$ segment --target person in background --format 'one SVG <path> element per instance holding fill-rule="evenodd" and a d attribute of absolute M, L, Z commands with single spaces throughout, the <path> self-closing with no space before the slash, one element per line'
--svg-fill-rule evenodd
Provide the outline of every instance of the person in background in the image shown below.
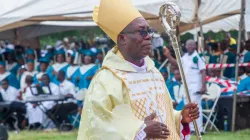
<path fill-rule="evenodd" d="M 20 68 L 20 64 L 19 66 L 15 59 L 15 54 L 14 49 L 12 50 L 13 49 L 8 49 L 8 51 L 6 51 L 7 59 L 6 58 L 7 62 L 6 65 L 6 70 L 10 72 L 14 75 L 17 75 L 18 69 Z"/>
<path fill-rule="evenodd" d="M 167 68 L 165 68 L 163 67 L 160 71 L 165 81 L 169 80 L 168 79 L 168 74 L 169 76 Z"/>
<path fill-rule="evenodd" d="M 220 60 L 221 63 L 226 62 L 226 64 L 236 63 L 235 62 L 236 60 L 236 56 L 230 51 L 229 50 L 229 41 L 227 40 L 223 40 L 221 43 L 220 48 L 221 46 L 222 56 Z M 228 78 L 233 78 L 234 76 L 234 71 L 235 67 L 230 67 L 232 68 L 225 68 L 224 73 L 223 71 L 223 76 L 227 77 Z"/>
<path fill-rule="evenodd" d="M 250 76 L 250 66 L 246 66 L 245 68 L 245 72 L 247 76 Z M 249 63 L 250 63 L 250 61 L 246 62 Z"/>
<path fill-rule="evenodd" d="M 31 129 L 36 129 L 40 127 L 44 122 L 46 117 L 44 113 L 37 103 L 26 103 L 26 112 L 27 112 L 26 116 L 28 120 L 29 124 L 31 127 Z M 33 81 L 33 77 L 31 75 L 27 75 L 25 81 L 27 86 L 25 88 L 23 97 L 24 101 L 29 97 L 36 96 L 34 95 L 33 95 L 36 90 L 36 87 Z"/>
<path fill-rule="evenodd" d="M 174 100 L 174 99 L 173 84 L 175 80 L 173 77 L 171 80 L 167 80 L 169 79 L 168 76 L 169 75 L 167 69 L 168 68 L 162 68 L 160 71 L 166 83 L 166 85 L 170 94 L 172 100 Z"/>
<path fill-rule="evenodd" d="M 41 79 L 41 83 L 37 84 L 36 87 L 39 88 L 41 87 L 43 90 L 44 94 L 51 95 L 58 95 L 60 94 L 59 87 L 57 85 L 50 81 L 49 75 L 48 74 L 44 74 Z M 42 110 L 44 111 L 48 111 L 53 108 L 56 104 L 54 101 L 43 101 L 42 104 Z"/>
<path fill-rule="evenodd" d="M 16 57 L 18 65 L 19 65 L 19 69 L 18 70 L 19 72 L 19 70 L 23 64 L 24 65 L 25 65 L 25 61 L 22 55 L 17 55 Z M 18 73 L 17 71 L 17 75 Z"/>
<path fill-rule="evenodd" d="M 185 106 L 184 101 L 185 94 L 183 85 L 182 85 L 180 73 L 178 69 L 177 68 L 174 72 L 174 76 L 175 80 L 173 83 L 174 100 L 173 104 L 175 105 L 175 109 L 178 110 L 182 110 L 184 107 Z"/>
<path fill-rule="evenodd" d="M 63 71 L 59 71 L 57 77 L 58 81 L 60 81 L 59 88 L 60 94 L 64 95 L 67 99 L 68 98 L 67 100 L 62 102 L 55 106 L 50 110 L 53 112 L 58 112 L 54 115 L 56 115 L 57 120 L 59 123 L 60 124 L 64 123 L 67 130 L 72 130 L 73 127 L 70 124 L 70 120 L 69 122 L 68 116 L 71 112 L 73 115 L 74 111 L 77 112 L 78 107 L 76 103 L 75 97 L 76 95 L 75 88 L 74 84 L 67 80 L 66 77 L 65 72 Z"/>
<path fill-rule="evenodd" d="M 211 56 L 212 51 L 211 50 L 211 46 L 208 45 L 204 39 L 204 52 L 200 52 L 200 56 L 201 55 L 204 57 L 206 64 L 209 63 Z"/>
<path fill-rule="evenodd" d="M 14 88 L 19 89 L 20 86 L 18 81 L 15 75 L 7 71 L 6 72 L 5 66 L 6 66 L 4 61 L 0 61 L 0 84 L 4 79 L 8 79 L 7 80 L 12 82 L 8 83 L 11 85 L 9 86 L 16 87 Z"/>
<path fill-rule="evenodd" d="M 228 32 L 226 32 L 225 35 L 225 40 L 227 40 L 228 41 L 230 46 L 236 44 L 236 40 L 233 38 L 232 38 L 230 33 Z"/>
<path fill-rule="evenodd" d="M 79 66 L 77 64 L 76 60 L 78 59 L 76 55 L 76 51 L 75 53 L 73 50 L 69 50 L 67 51 L 68 57 L 67 63 L 68 62 L 70 66 L 68 67 L 66 71 L 66 75 L 67 79 L 75 85 L 78 85 L 79 80 L 78 82 L 77 78 L 79 76 L 80 76 L 78 72 L 77 72 L 79 68 Z"/>
<path fill-rule="evenodd" d="M 177 68 L 178 70 L 178 66 L 170 64 L 170 70 L 169 77 L 167 81 L 171 81 L 174 77 L 174 72 Z"/>
<path fill-rule="evenodd" d="M 212 53 L 211 54 L 209 61 L 209 63 L 220 63 L 220 57 L 221 53 L 217 42 L 213 42 L 215 43 L 210 43 Z"/>
<path fill-rule="evenodd" d="M 159 63 L 155 54 L 155 50 L 152 49 L 150 55 L 149 55 L 151 59 L 152 59 L 154 63 L 156 68 L 159 68 L 160 67 L 160 63 Z"/>
<path fill-rule="evenodd" d="M 25 65 L 23 65 L 19 68 L 17 78 L 19 84 L 21 80 L 24 72 L 28 70 L 27 69 Z"/>
<path fill-rule="evenodd" d="M 102 65 L 104 58 L 108 51 L 108 48 L 103 48 L 101 49 L 97 49 L 96 58 L 96 63 L 99 70 L 102 66 Z"/>
<path fill-rule="evenodd" d="M 13 101 L 17 101 L 18 99 L 18 94 L 19 96 L 18 91 L 15 87 L 14 87 L 10 85 L 9 86 L 9 81 L 6 79 L 5 79 L 1 81 L 1 85 L 0 92 L 2 95 L 2 97 L 4 101 L 8 101 L 12 102 Z"/>
<path fill-rule="evenodd" d="M 36 71 L 37 71 L 36 67 L 37 69 L 39 65 L 39 62 L 37 62 L 37 54 L 35 50 L 31 48 L 27 48 L 29 49 L 26 49 L 25 53 L 26 63 L 29 61 L 32 61 L 33 59 L 34 63 L 34 67 Z"/>
<path fill-rule="evenodd" d="M 200 114 L 198 119 L 197 120 L 198 127 L 199 131 L 203 134 L 203 119 L 202 114 L 201 99 L 201 95 L 206 93 L 206 71 L 205 62 L 204 58 L 200 57 L 196 50 L 197 49 L 196 42 L 193 40 L 187 40 L 186 45 L 187 53 L 184 54 L 181 59 L 183 67 L 183 68 L 188 86 L 189 93 L 192 101 L 198 104 Z M 166 48 L 164 53 L 169 60 L 171 64 L 177 66 L 177 64 L 176 60 L 172 57 L 167 48 Z M 185 104 L 189 103 L 188 102 L 187 98 L 185 93 Z M 194 127 L 191 123 L 191 131 L 195 132 L 194 131 Z"/>
<path fill-rule="evenodd" d="M 66 71 L 69 66 L 69 65 L 66 61 L 65 52 L 63 48 L 62 48 L 58 50 L 57 50 L 55 54 L 56 63 L 55 63 L 48 68 L 46 73 L 50 76 L 51 82 L 55 83 L 55 84 L 59 85 L 59 82 L 56 77 L 57 77 L 57 73 L 61 70 L 65 71 L 66 73 Z"/>
<path fill-rule="evenodd" d="M 250 76 L 245 73 L 249 71 L 249 67 L 239 67 L 239 83 L 237 87 L 237 92 L 240 92 L 250 90 Z M 250 93 L 249 91 L 248 94 Z"/>
<path fill-rule="evenodd" d="M 243 80 L 248 77 L 246 73 L 246 67 L 239 67 L 238 72 L 238 77 L 239 75 L 238 81 Z M 236 78 L 232 79 L 235 80 L 235 79 Z"/>
<path fill-rule="evenodd" d="M 94 74 L 98 72 L 98 69 L 99 71 L 102 67 L 102 65 L 105 54 L 107 54 L 108 50 L 107 48 L 103 48 L 101 49 L 97 49 L 96 56 L 96 60 L 95 65 L 92 69 L 91 67 L 91 70 L 93 73 Z"/>
<path fill-rule="evenodd" d="M 35 67 L 34 60 L 30 59 L 27 60 L 26 68 L 27 66 L 27 71 L 25 71 L 22 75 L 20 82 L 21 91 L 22 89 L 23 91 L 26 86 L 27 86 L 25 80 L 27 78 L 25 77 L 29 75 L 33 77 L 38 73 L 35 69 Z"/>
<path fill-rule="evenodd" d="M 239 57 L 239 63 L 244 63 L 244 58 L 245 54 L 249 51 L 245 48 L 247 47 L 244 41 L 241 41 L 241 45 Z"/>
<path fill-rule="evenodd" d="M 245 51 L 244 49 L 245 55 L 244 53 L 244 58 L 243 62 L 246 63 L 250 61 L 250 40 L 247 40 L 245 43 Z"/>
<path fill-rule="evenodd" d="M 33 60 L 35 60 L 36 59 L 35 52 L 33 49 L 29 48 L 27 49 L 26 49 L 25 53 L 26 59 Z"/>
<path fill-rule="evenodd" d="M 79 79 L 79 83 L 78 86 L 79 90 L 84 89 L 82 88 L 88 89 L 90 82 L 96 71 L 96 69 L 94 69 L 95 64 L 93 62 L 93 57 L 94 53 L 89 50 L 86 50 L 81 53 L 83 53 L 82 58 L 83 65 L 78 69 L 78 74 L 79 72 L 81 76 L 76 79 Z"/>
<path fill-rule="evenodd" d="M 5 79 L 1 81 L 0 93 L 3 99 L 3 102 L 11 102 L 10 107 L 5 113 L 7 113 L 6 116 L 9 116 L 15 112 L 16 112 L 15 115 L 17 118 L 19 127 L 23 128 L 22 127 L 21 125 L 24 120 L 25 120 L 25 116 L 24 118 L 26 112 L 25 105 L 24 103 L 19 102 L 18 96 L 19 96 L 18 90 L 14 87 L 9 84 L 9 83 L 13 81 L 10 81 L 6 79 Z M 7 119 L 7 123 L 13 128 L 15 128 L 13 124 L 14 124 L 13 121 L 14 121 L 11 116 L 10 118 Z M 10 115 L 7 115 L 8 114 Z"/>
<path fill-rule="evenodd" d="M 45 49 L 41 50 L 40 55 L 39 59 L 41 57 L 45 57 L 49 59 L 50 61 L 53 60 L 53 47 L 52 46 L 47 44 L 46 46 L 45 44 Z"/>
<path fill-rule="evenodd" d="M 49 65 L 50 60 L 46 57 L 40 57 L 38 61 L 39 61 L 40 65 L 39 64 L 39 69 L 40 71 L 36 74 L 34 76 L 34 83 L 36 84 L 40 82 L 41 82 L 42 75 L 46 74 L 47 69 Z"/>
<path fill-rule="evenodd" d="M 237 46 L 238 45 L 234 44 L 230 46 L 229 51 L 232 52 L 235 56 L 236 58 L 237 52 Z M 242 45 L 242 47 L 243 47 L 243 46 Z"/>

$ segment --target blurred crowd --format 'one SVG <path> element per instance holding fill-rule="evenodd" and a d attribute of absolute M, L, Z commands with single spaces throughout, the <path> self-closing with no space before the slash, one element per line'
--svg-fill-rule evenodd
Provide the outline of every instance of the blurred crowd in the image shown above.
<path fill-rule="evenodd" d="M 70 118 L 67 117 L 71 114 L 80 114 L 83 103 L 84 94 L 90 83 L 92 78 L 95 74 L 102 66 L 103 59 L 109 49 L 107 46 L 107 39 L 103 38 L 98 38 L 94 41 L 85 43 L 76 39 L 75 36 L 70 39 L 64 37 L 63 41 L 59 40 L 52 46 L 48 45 L 44 46 L 44 49 L 35 49 L 31 47 L 11 44 L 6 41 L 1 42 L 0 80 L 1 84 L 0 93 L 0 101 L 11 102 L 11 110 L 8 110 L 9 113 L 5 110 L 0 111 L 4 116 L 1 118 L 2 122 L 9 124 L 10 128 L 14 128 L 12 119 L 6 119 L 6 113 L 8 117 L 12 113 L 16 111 L 20 129 L 28 126 L 34 128 L 49 127 L 49 125 L 45 126 L 41 126 L 47 118 L 49 112 L 56 112 L 55 115 L 57 121 L 53 123 L 58 127 L 62 124 L 70 124 Z M 36 96 L 32 88 L 36 88 L 36 92 L 42 92 L 38 89 L 42 89 L 44 93 L 50 93 L 47 95 L 63 95 L 69 99 L 61 103 L 57 103 L 49 101 L 45 101 L 40 104 L 34 103 L 25 103 L 26 99 L 32 96 Z M 65 129 L 72 129 L 69 127 L 65 127 Z"/>
<path fill-rule="evenodd" d="M 18 128 L 24 128 L 28 126 L 35 129 L 40 128 L 48 128 L 52 126 L 43 122 L 49 117 L 45 114 L 52 111 L 55 115 L 57 121 L 53 124 L 59 127 L 62 124 L 71 124 L 75 121 L 73 118 L 79 119 L 81 113 L 84 100 L 84 95 L 93 77 L 97 71 L 101 69 L 103 60 L 108 51 L 114 46 L 108 44 L 108 39 L 104 38 L 98 38 L 93 41 L 86 42 L 80 41 L 75 37 L 60 39 L 53 45 L 42 46 L 43 49 L 37 48 L 36 49 L 29 46 L 14 45 L 6 41 L 0 41 L 0 102 L 12 102 L 12 107 L 7 115 L 17 111 Z M 150 56 L 155 63 L 155 66 L 160 69 L 172 98 L 174 107 L 178 110 L 182 109 L 184 105 L 183 99 L 185 94 L 179 90 L 182 84 L 180 74 L 178 67 L 169 63 L 162 65 L 167 58 L 165 51 L 163 38 L 157 34 L 152 35 L 152 53 Z M 214 41 L 211 37 L 206 39 L 204 49 L 197 43 L 197 51 L 207 64 L 230 64 L 236 62 L 236 56 L 237 44 L 235 39 L 231 37 L 229 33 L 225 33 L 225 39 L 219 42 Z M 31 96 L 36 96 L 31 89 L 34 87 L 38 88 L 49 87 L 47 92 L 51 95 L 62 95 L 68 97 L 66 101 L 56 103 L 52 101 L 45 101 L 40 104 L 34 103 L 26 103 L 25 100 Z M 235 80 L 235 66 L 228 68 L 222 68 L 206 69 L 206 75 L 208 76 L 226 80 Z M 238 92 L 250 90 L 250 67 L 239 67 L 239 75 L 240 81 L 237 90 Z M 239 56 L 241 64 L 250 62 L 250 40 L 241 42 L 241 47 Z M 7 110 L 0 110 L 1 114 L 0 119 L 2 123 L 7 124 L 11 128 L 15 129 L 13 118 L 4 116 L 3 115 Z M 171 55 L 175 58 L 173 49 L 170 42 L 167 47 Z M 181 45 L 183 53 L 187 52 L 185 42 L 182 42 Z M 214 103 L 211 101 L 208 105 L 204 103 L 203 108 L 210 106 Z M 222 93 L 222 95 L 229 95 L 234 93 L 230 92 Z M 66 130 L 71 130 L 71 127 L 65 127 Z M 222 88 L 226 86 L 217 84 Z M 76 128 L 78 124 L 73 124 Z M 78 118 L 72 116 L 77 115 Z M 192 60 L 195 62 L 195 58 Z"/>

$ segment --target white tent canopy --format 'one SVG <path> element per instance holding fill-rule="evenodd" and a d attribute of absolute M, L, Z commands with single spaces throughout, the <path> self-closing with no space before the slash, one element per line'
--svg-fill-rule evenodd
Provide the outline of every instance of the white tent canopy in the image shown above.
<path fill-rule="evenodd" d="M 0 1 L 0 3 L 4 8 L 0 9 L 0 32 L 16 28 L 20 29 L 26 26 L 31 25 L 42 26 L 44 30 L 48 26 L 50 34 L 57 25 L 58 27 L 55 31 L 58 31 L 59 27 L 63 28 L 70 28 L 72 29 L 81 27 L 92 26 L 97 26 L 92 20 L 92 11 L 95 6 L 100 4 L 100 0 L 57 0 L 55 3 L 50 0 L 9 0 L 7 1 Z M 167 1 L 171 1 L 176 3 L 180 8 L 182 13 L 180 30 L 184 33 L 186 32 L 195 33 L 197 32 L 197 29 L 192 29 L 195 27 L 194 22 L 198 22 L 198 18 L 203 24 L 204 33 L 211 30 L 216 32 L 220 30 L 225 30 L 238 29 L 240 6 L 240 0 L 201 0 L 136 0 L 132 0 L 137 9 L 141 11 L 144 16 L 149 22 L 152 26 L 161 31 L 162 29 L 160 24 L 158 18 L 159 7 Z M 40 35 L 37 33 L 33 35 Z M 198 5 L 198 1 L 201 3 Z M 0 35 L 1 38 L 1 32 Z"/>
<path fill-rule="evenodd" d="M 229 31 L 233 29 L 237 30 L 239 29 L 239 25 L 240 17 L 239 15 L 235 15 L 224 19 L 207 24 L 203 25 L 203 32 L 206 33 L 210 31 L 216 32 L 223 31 L 221 30 L 225 31 Z M 198 27 L 197 27 L 196 28 L 183 32 L 183 34 L 187 33 L 196 34 L 199 30 L 200 32 L 200 28 Z"/>

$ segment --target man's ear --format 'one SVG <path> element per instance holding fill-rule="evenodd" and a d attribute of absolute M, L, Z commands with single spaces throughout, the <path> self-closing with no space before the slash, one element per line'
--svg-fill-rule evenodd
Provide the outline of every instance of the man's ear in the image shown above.
<path fill-rule="evenodd" d="M 126 43 L 126 36 L 122 34 L 119 34 L 118 36 L 118 40 L 117 38 L 119 44 L 121 45 L 125 45 Z"/>

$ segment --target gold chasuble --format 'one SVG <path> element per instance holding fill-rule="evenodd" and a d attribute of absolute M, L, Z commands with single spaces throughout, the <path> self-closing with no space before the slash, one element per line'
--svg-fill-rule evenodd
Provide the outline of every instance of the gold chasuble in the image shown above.
<path fill-rule="evenodd" d="M 154 112 L 157 114 L 154 120 L 166 124 L 170 132 L 169 140 L 179 140 L 180 138 L 181 112 L 173 110 L 173 107 L 171 99 L 163 78 L 159 71 L 155 68 L 154 63 L 149 57 L 144 58 L 144 63 L 145 61 L 147 72 L 137 72 L 133 66 L 128 61 L 124 60 L 117 47 L 114 47 L 107 55 L 104 59 L 102 69 L 94 76 L 87 92 L 84 104 L 78 136 L 78 140 L 133 140 L 142 126 L 143 126 L 145 117 Z M 135 9 L 130 0 L 101 0 L 100 6 L 95 8 L 93 14 L 93 19 L 104 32 L 116 43 L 118 34 L 131 22 L 142 15 Z"/>
<path fill-rule="evenodd" d="M 138 131 L 144 122 L 144 118 L 154 112 L 156 112 L 157 116 L 155 120 L 166 124 L 170 132 L 169 140 L 176 140 L 180 139 L 180 112 L 173 110 L 172 102 L 162 76 L 159 71 L 155 68 L 152 60 L 148 56 L 144 59 L 147 66 L 147 72 L 138 73 L 129 62 L 123 59 L 120 55 L 116 53 L 115 48 L 108 52 L 108 53 L 104 60 L 102 69 L 96 74 L 91 83 L 87 93 L 83 110 L 80 127 L 78 135 L 78 140 L 133 140 Z"/>

